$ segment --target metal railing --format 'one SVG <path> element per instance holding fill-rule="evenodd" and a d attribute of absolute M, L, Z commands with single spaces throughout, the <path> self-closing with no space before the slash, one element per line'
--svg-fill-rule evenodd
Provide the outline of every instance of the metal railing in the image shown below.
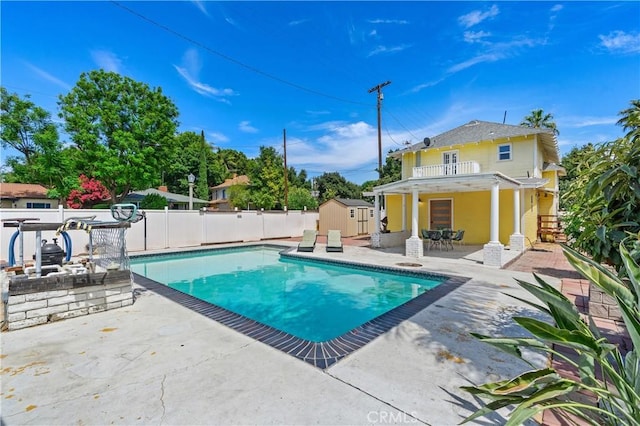
<path fill-rule="evenodd" d="M 478 162 L 474 161 L 464 161 L 466 162 L 461 162 L 445 164 L 429 165 L 417 167 L 413 167 L 412 172 L 412 177 L 428 177 L 452 175 L 459 175 L 480 173 L 480 166 Z"/>

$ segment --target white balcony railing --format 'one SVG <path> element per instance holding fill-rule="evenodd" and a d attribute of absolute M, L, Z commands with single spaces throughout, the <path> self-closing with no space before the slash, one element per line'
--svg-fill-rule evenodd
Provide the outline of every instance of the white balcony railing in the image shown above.
<path fill-rule="evenodd" d="M 412 177 L 428 177 L 452 175 L 460 175 L 480 173 L 480 165 L 475 161 L 466 161 L 464 162 L 460 162 L 447 164 L 427 165 L 428 166 L 413 167 Z"/>

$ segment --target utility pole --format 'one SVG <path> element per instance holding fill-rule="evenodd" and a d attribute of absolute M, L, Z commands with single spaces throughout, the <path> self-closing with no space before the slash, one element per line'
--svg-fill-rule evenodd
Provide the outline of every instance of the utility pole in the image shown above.
<path fill-rule="evenodd" d="M 286 211 L 288 208 L 288 172 L 287 165 L 286 142 L 286 129 L 283 129 L 283 133 L 284 153 L 284 207 Z"/>
<path fill-rule="evenodd" d="M 378 141 L 378 155 L 379 159 L 378 164 L 379 178 L 383 177 L 382 176 L 382 155 L 381 132 L 381 102 L 383 99 L 383 95 L 381 89 L 387 85 L 391 84 L 391 81 L 386 81 L 386 82 L 379 84 L 373 88 L 369 89 L 368 93 L 373 93 L 371 92 L 377 91 L 377 119 Z"/>

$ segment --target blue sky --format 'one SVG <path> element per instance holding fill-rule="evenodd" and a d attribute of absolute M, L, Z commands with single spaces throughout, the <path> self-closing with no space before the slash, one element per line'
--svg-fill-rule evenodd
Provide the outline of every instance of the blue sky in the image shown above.
<path fill-rule="evenodd" d="M 631 100 L 640 98 L 640 2 L 336 2 L 217 2 L 195 1 L 167 2 L 63 2 L 1 1 L 1 84 L 11 92 L 30 96 L 57 119 L 57 97 L 73 88 L 81 73 L 103 68 L 162 89 L 180 110 L 180 131 L 205 131 L 206 139 L 216 147 L 236 149 L 253 158 L 261 146 L 274 146 L 282 153 L 282 130 L 287 129 L 287 163 L 298 170 L 306 169 L 310 176 L 336 171 L 357 184 L 376 177 L 378 159 L 376 95 L 367 91 L 378 84 L 391 81 L 383 90 L 382 125 L 383 153 L 438 134 L 475 119 L 499 122 L 517 124 L 535 108 L 553 114 L 558 127 L 561 154 L 585 143 L 614 140 L 624 134 L 616 122 Z M 14 153 L 3 149 L 3 160 Z"/>

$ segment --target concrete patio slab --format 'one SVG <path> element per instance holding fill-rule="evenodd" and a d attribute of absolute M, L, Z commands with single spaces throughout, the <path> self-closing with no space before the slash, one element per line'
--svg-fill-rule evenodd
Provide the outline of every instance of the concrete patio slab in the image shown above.
<path fill-rule="evenodd" d="M 470 337 L 468 332 L 510 334 L 520 333 L 511 320 L 512 315 L 531 314 L 528 307 L 502 293 L 526 296 L 513 280 L 514 276 L 531 281 L 531 274 L 485 267 L 469 260 L 439 258 L 435 260 L 426 256 L 418 260 L 420 267 L 434 272 L 471 277 L 470 281 L 326 370 L 321 370 L 232 330 L 149 291 L 137 287 L 136 303 L 125 308 L 25 329 L 2 333 L 0 415 L 5 425 L 33 424 L 346 424 L 417 423 L 444 425 L 456 424 L 479 407 L 477 402 L 458 386 L 508 377 L 525 370 L 526 366 Z M 320 243 L 310 255 L 391 266 L 408 261 L 403 255 L 378 251 L 363 247 L 345 246 L 344 253 L 326 253 Z M 504 420 L 497 414 L 492 421 L 500 423 Z"/>

